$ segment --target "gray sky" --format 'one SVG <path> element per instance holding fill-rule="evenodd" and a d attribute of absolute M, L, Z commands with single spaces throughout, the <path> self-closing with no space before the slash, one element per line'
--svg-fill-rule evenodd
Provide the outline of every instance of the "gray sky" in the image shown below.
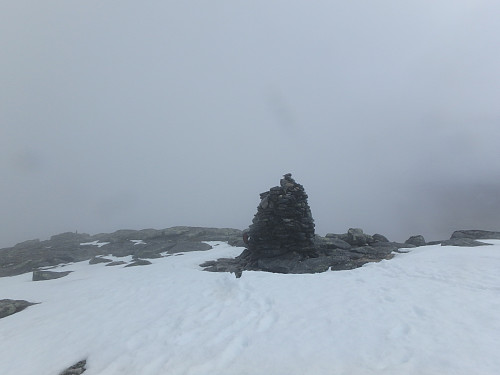
<path fill-rule="evenodd" d="M 246 228 L 250 224 L 259 202 L 259 194 L 278 184 L 282 174 L 289 172 L 305 187 L 319 234 L 344 232 L 350 227 L 360 227 L 369 233 L 382 233 L 395 240 L 404 240 L 414 234 L 423 234 L 428 240 L 448 237 L 454 229 L 475 228 L 500 230 L 500 159 L 499 155 L 500 117 L 500 2 L 479 0 L 339 1 L 50 1 L 3 1 L 0 7 L 0 246 L 68 231 L 95 233 L 125 229 L 160 228 L 182 225 Z"/>

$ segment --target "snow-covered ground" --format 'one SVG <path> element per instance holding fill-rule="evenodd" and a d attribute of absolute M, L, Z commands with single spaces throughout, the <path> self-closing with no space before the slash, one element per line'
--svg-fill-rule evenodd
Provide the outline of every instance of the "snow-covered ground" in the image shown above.
<path fill-rule="evenodd" d="M 500 373 L 500 241 L 488 241 L 496 245 L 472 248 L 430 246 L 418 248 L 387 261 L 369 264 L 356 270 L 307 275 L 287 275 L 245 271 L 239 280 L 232 274 L 203 272 L 198 265 L 206 260 L 238 255 L 242 250 L 220 243 L 212 250 L 154 259 L 152 265 L 127 268 L 79 263 L 60 268 L 75 271 L 65 278 L 33 283 L 30 274 L 0 279 L 0 298 L 21 299 L 42 303 L 0 320 L 0 375 L 56 375 L 65 368 L 83 359 L 87 359 L 87 375 L 181 375 L 287 375 L 432 374 L 495 375 Z"/>

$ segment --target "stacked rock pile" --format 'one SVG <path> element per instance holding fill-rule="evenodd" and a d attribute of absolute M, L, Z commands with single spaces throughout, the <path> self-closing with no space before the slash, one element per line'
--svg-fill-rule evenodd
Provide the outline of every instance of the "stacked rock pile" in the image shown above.
<path fill-rule="evenodd" d="M 253 259 L 274 257 L 293 252 L 308 256 L 314 254 L 315 250 L 314 243 L 315 234 L 314 227 L 314 222 L 303 186 L 295 182 L 288 172 L 280 181 L 280 186 L 273 187 L 267 192 L 260 194 L 261 201 L 256 214 L 248 231 L 248 247 Z"/>

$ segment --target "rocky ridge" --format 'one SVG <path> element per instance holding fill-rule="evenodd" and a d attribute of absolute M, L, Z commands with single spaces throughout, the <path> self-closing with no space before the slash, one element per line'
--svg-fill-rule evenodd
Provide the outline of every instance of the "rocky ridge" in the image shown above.
<path fill-rule="evenodd" d="M 113 233 L 104 233 L 93 235 L 69 232 L 52 236 L 49 240 L 41 241 L 37 239 L 22 242 L 12 247 L 0 249 L 0 277 L 17 275 L 66 263 L 83 261 L 106 255 L 111 255 L 117 257 L 123 257 L 132 255 L 135 260 L 157 258 L 162 253 L 174 254 L 179 252 L 209 250 L 211 246 L 201 241 L 224 241 L 237 246 L 243 246 L 242 231 L 237 229 L 223 228 L 183 227 L 179 226 L 160 230 L 151 229 L 135 230 L 119 230 Z"/>

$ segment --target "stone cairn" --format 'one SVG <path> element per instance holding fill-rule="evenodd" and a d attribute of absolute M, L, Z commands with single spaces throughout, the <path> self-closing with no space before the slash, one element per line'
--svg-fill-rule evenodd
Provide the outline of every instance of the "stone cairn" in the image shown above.
<path fill-rule="evenodd" d="M 248 231 L 248 248 L 252 259 L 277 257 L 289 253 L 298 253 L 305 257 L 314 256 L 315 251 L 314 240 L 315 236 L 314 223 L 307 200 L 308 196 L 305 192 L 303 186 L 295 182 L 288 172 L 280 181 L 280 186 L 273 187 L 267 192 L 260 194 L 261 201 L 256 214 Z"/>

